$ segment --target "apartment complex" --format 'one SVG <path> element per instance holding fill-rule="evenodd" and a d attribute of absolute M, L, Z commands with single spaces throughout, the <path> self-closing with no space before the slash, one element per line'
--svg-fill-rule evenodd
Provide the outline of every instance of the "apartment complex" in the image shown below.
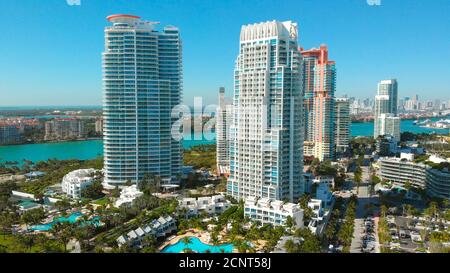
<path fill-rule="evenodd" d="M 187 214 L 192 216 L 196 216 L 200 213 L 204 212 L 211 215 L 223 213 L 226 210 L 231 206 L 231 202 L 224 197 L 226 196 L 220 195 L 215 195 L 209 197 L 187 198 L 183 198 L 179 200 L 179 209 L 187 209 Z"/>
<path fill-rule="evenodd" d="M 350 137 L 350 127 L 351 123 L 350 116 L 350 104 L 348 98 L 336 98 L 335 101 L 334 116 L 335 114 L 334 127 L 334 134 L 336 149 L 336 153 L 345 153 L 348 149 Z"/>
<path fill-rule="evenodd" d="M 448 199 L 450 200 L 450 179 L 449 164 L 447 161 L 447 167 L 437 168 L 433 168 L 432 166 L 422 163 L 414 163 L 414 154 L 404 154 L 402 153 L 400 158 L 386 157 L 380 159 L 380 175 L 381 179 L 404 185 L 407 181 L 413 186 L 418 188 L 425 189 L 430 196 Z"/>
<path fill-rule="evenodd" d="M 319 49 L 314 48 L 310 50 L 300 51 L 304 59 L 303 66 L 303 83 L 305 107 L 305 155 L 311 155 L 321 160 L 334 159 L 335 155 L 335 139 L 334 114 L 335 110 L 334 105 L 334 96 L 336 85 L 336 73 L 335 62 L 328 59 L 328 49 L 326 45 L 321 45 Z"/>
<path fill-rule="evenodd" d="M 102 133 L 103 131 L 103 124 L 104 126 L 103 118 L 97 118 L 95 121 L 95 132 L 98 133 Z"/>
<path fill-rule="evenodd" d="M 130 231 L 126 234 L 119 236 L 116 240 L 119 247 L 123 245 L 128 245 L 138 247 L 142 247 L 145 243 L 145 238 L 148 237 L 158 238 L 165 237 L 169 235 L 174 233 L 177 229 L 176 221 L 173 217 L 169 216 L 162 216 L 157 219 L 154 219 L 148 223 L 135 229 Z"/>
<path fill-rule="evenodd" d="M 262 224 L 271 224 L 275 226 L 286 225 L 287 217 L 291 217 L 296 228 L 301 228 L 304 226 L 303 219 L 303 211 L 298 204 L 290 203 L 285 203 L 279 200 L 271 200 L 267 198 L 260 198 L 250 197 L 246 199 L 244 206 L 244 215 L 248 217 L 254 221 L 258 221 Z"/>
<path fill-rule="evenodd" d="M 159 176 L 163 184 L 178 184 L 182 166 L 181 140 L 172 138 L 171 127 L 178 117 L 171 117 L 171 110 L 181 102 L 182 82 L 182 45 L 178 28 L 171 26 L 166 26 L 161 32 L 156 29 L 156 23 L 141 20 L 139 16 L 127 15 L 111 15 L 106 19 L 113 24 L 105 28 L 105 50 L 103 54 L 104 111 L 104 149 L 105 183 L 111 185 L 125 184 L 128 180 L 134 183 L 142 179 L 145 174 Z"/>
<path fill-rule="evenodd" d="M 400 117 L 394 116 L 394 114 L 381 114 L 376 118 L 377 122 L 377 134 L 376 132 L 377 137 L 380 136 L 385 136 L 385 135 L 394 137 L 396 140 L 400 140 Z"/>
<path fill-rule="evenodd" d="M 231 139 L 230 146 L 230 174 L 227 187 L 228 193 L 237 199 L 245 199 L 251 197 L 261 197 L 280 200 L 297 200 L 303 192 L 303 112 L 303 99 L 301 82 L 302 70 L 302 58 L 298 49 L 297 34 L 297 24 L 290 21 L 283 22 L 272 21 L 243 26 L 241 30 L 239 54 L 236 61 L 234 77 L 233 120 L 230 130 Z"/>
<path fill-rule="evenodd" d="M 20 126 L 12 124 L 2 123 L 0 123 L 0 145 L 3 145 L 20 143 L 22 139 L 22 135 Z"/>
<path fill-rule="evenodd" d="M 73 171 L 65 175 L 62 180 L 61 186 L 64 193 L 68 196 L 75 199 L 80 199 L 82 196 L 82 191 L 93 183 L 94 179 L 95 169 L 82 169 Z"/>
<path fill-rule="evenodd" d="M 393 154 L 397 152 L 398 148 L 398 143 L 397 139 L 390 135 L 384 135 L 386 136 L 381 136 L 377 137 L 375 145 L 376 151 L 376 153 L 380 156 L 388 156 Z"/>
<path fill-rule="evenodd" d="M 219 175 L 228 175 L 229 173 L 230 158 L 229 154 L 230 144 L 230 127 L 233 116 L 232 115 L 232 104 L 225 96 L 225 88 L 221 87 L 219 91 L 219 103 L 217 111 L 216 124 L 216 151 L 217 171 Z"/>
<path fill-rule="evenodd" d="M 132 185 L 127 187 L 124 187 L 121 191 L 119 198 L 115 201 L 114 206 L 118 208 L 122 206 L 123 205 L 128 207 L 132 206 L 135 199 L 145 194 L 139 190 L 136 184 Z"/>
<path fill-rule="evenodd" d="M 374 139 L 381 135 L 391 135 L 397 138 L 397 140 L 400 140 L 400 120 L 397 116 L 398 112 L 398 85 L 395 79 L 389 80 L 383 80 L 378 83 L 378 89 L 377 94 L 375 97 L 374 127 Z"/>
<path fill-rule="evenodd" d="M 48 141 L 51 140 L 56 140 L 75 139 L 82 138 L 86 136 L 84 125 L 83 121 L 75 118 L 59 118 L 45 122 L 45 135 L 44 139 Z"/>

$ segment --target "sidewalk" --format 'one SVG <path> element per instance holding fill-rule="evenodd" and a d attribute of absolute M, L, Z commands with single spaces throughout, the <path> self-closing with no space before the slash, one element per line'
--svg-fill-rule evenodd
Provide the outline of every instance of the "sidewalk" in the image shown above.
<path fill-rule="evenodd" d="M 363 233 L 363 228 L 364 220 L 362 219 L 358 219 L 357 217 L 354 222 L 354 230 L 353 237 L 350 248 L 350 253 L 362 253 L 361 249 L 362 243 L 361 237 Z"/>

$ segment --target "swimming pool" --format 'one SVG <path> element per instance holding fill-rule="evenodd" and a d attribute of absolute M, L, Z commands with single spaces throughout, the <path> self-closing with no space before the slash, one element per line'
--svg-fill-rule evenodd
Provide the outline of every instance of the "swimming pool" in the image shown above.
<path fill-rule="evenodd" d="M 232 253 L 233 249 L 233 244 L 224 244 L 215 246 L 211 245 L 205 244 L 197 237 L 188 237 L 191 239 L 189 244 L 184 243 L 181 239 L 176 243 L 165 247 L 160 253 L 182 253 L 185 249 L 189 249 L 197 253 L 205 253 L 208 249 L 210 253 L 221 253 L 222 251 L 225 253 Z"/>
<path fill-rule="evenodd" d="M 73 223 L 77 222 L 79 218 L 83 216 L 83 213 L 79 212 L 77 212 L 72 214 L 68 217 L 60 217 L 56 219 L 50 223 L 46 224 L 36 225 L 30 227 L 30 230 L 43 231 L 47 231 L 51 230 L 52 226 L 56 224 L 56 223 L 65 222 Z M 93 219 L 82 223 L 90 224 L 94 224 L 98 225 L 99 223 L 100 218 L 101 217 L 97 216 L 92 218 Z"/>

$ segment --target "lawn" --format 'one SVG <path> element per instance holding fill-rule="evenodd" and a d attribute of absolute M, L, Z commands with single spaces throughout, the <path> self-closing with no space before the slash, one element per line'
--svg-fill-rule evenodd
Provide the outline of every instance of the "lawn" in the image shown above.
<path fill-rule="evenodd" d="M 107 204 L 109 200 L 108 197 L 104 196 L 106 197 L 103 197 L 99 199 L 92 201 L 93 204 L 100 205 L 105 205 Z"/>
<path fill-rule="evenodd" d="M 58 243 L 54 240 L 47 240 L 45 243 L 46 247 L 42 246 L 42 245 L 35 242 L 31 248 L 26 247 L 20 240 L 17 236 L 1 234 L 0 237 L 0 252 L 13 253 L 34 253 L 57 252 L 63 252 L 63 248 L 61 244 Z M 47 248 L 47 251 L 44 249 Z"/>

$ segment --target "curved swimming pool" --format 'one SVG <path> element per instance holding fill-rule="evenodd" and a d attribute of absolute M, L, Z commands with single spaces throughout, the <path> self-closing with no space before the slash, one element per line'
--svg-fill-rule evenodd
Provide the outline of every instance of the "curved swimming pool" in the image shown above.
<path fill-rule="evenodd" d="M 234 248 L 233 244 L 224 244 L 215 246 L 203 243 L 199 238 L 195 237 L 189 237 L 191 243 L 187 244 L 180 239 L 177 243 L 167 246 L 160 253 L 183 253 L 184 249 L 189 249 L 197 253 L 204 253 L 208 251 L 211 253 L 232 253 Z"/>
<path fill-rule="evenodd" d="M 50 223 L 46 224 L 36 225 L 30 227 L 30 230 L 43 231 L 48 231 L 52 229 L 53 225 L 60 222 L 66 222 L 73 223 L 77 222 L 79 218 L 83 216 L 83 213 L 79 212 L 77 212 L 72 214 L 68 217 L 60 217 L 56 219 Z M 99 223 L 100 218 L 101 217 L 97 216 L 92 218 L 93 219 L 86 222 L 82 222 L 88 224 L 93 224 L 98 225 Z"/>

